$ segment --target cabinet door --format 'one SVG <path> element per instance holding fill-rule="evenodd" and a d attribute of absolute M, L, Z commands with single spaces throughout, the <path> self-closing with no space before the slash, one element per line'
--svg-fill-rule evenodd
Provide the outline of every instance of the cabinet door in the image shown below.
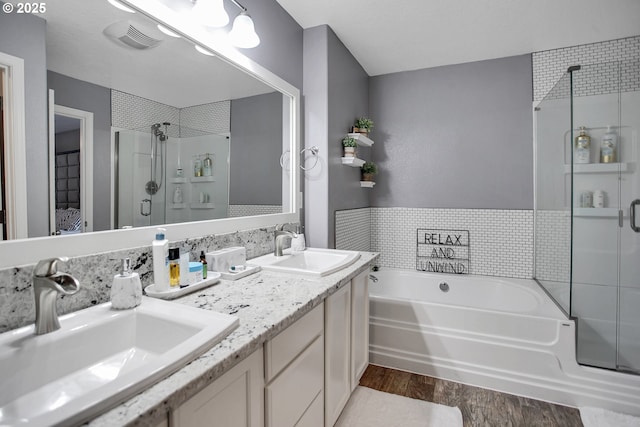
<path fill-rule="evenodd" d="M 264 427 L 264 384 L 263 351 L 261 347 L 250 356 L 182 405 L 174 413 L 174 427 L 194 427 L 209 426 L 232 427 Z"/>
<path fill-rule="evenodd" d="M 333 426 L 349 398 L 351 392 L 350 379 L 350 314 L 351 286 L 346 285 L 325 300 L 325 427 Z"/>
<path fill-rule="evenodd" d="M 368 282 L 368 271 L 364 271 L 352 280 L 351 293 L 351 392 L 355 389 L 368 364 L 369 358 L 369 305 Z"/>

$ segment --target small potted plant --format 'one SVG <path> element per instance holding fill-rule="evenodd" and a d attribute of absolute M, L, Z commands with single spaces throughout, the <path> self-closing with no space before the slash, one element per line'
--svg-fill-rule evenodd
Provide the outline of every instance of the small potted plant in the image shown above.
<path fill-rule="evenodd" d="M 377 166 L 372 162 L 365 162 L 363 166 L 361 167 L 362 175 L 362 180 L 365 181 L 374 181 L 374 178 L 377 173 Z"/>
<path fill-rule="evenodd" d="M 355 120 L 353 130 L 356 133 L 360 133 L 366 136 L 368 136 L 369 132 L 372 130 L 374 123 L 371 119 L 364 117 L 360 117 Z"/>
<path fill-rule="evenodd" d="M 357 143 L 355 138 L 347 136 L 348 137 L 343 138 L 342 143 L 342 144 L 344 148 L 344 156 L 347 157 L 355 157 Z"/>

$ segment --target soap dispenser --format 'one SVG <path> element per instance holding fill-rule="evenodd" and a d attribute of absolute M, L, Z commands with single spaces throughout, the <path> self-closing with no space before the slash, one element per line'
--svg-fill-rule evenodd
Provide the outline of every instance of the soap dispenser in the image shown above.
<path fill-rule="evenodd" d="M 142 301 L 142 287 L 138 273 L 132 272 L 131 267 L 131 262 L 130 258 L 125 258 L 121 260 L 121 269 L 120 273 L 114 277 L 111 289 L 111 300 L 112 308 L 118 310 L 130 309 L 139 306 Z"/>
<path fill-rule="evenodd" d="M 305 236 L 304 235 L 301 231 L 300 225 L 298 225 L 296 229 L 296 233 L 291 242 L 291 249 L 293 252 L 297 252 L 304 251 L 306 248 Z"/>

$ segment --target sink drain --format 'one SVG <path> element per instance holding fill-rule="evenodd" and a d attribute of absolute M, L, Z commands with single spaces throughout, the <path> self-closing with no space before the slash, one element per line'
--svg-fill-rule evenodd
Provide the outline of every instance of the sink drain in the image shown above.
<path fill-rule="evenodd" d="M 439 285 L 440 290 L 444 292 L 448 292 L 450 288 L 448 284 L 445 282 L 441 282 Z"/>

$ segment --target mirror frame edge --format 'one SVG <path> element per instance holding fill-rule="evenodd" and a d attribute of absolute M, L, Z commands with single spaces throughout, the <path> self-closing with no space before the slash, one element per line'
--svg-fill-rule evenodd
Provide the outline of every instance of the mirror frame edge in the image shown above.
<path fill-rule="evenodd" d="M 289 194 L 288 194 L 290 210 L 288 213 L 220 219 L 176 224 L 167 224 L 123 230 L 112 230 L 93 232 L 89 235 L 72 235 L 11 240 L 0 243 L 4 253 L 0 260 L 0 268 L 8 268 L 16 266 L 35 263 L 41 259 L 62 256 L 79 256 L 151 245 L 157 227 L 164 227 L 169 241 L 175 241 L 215 234 L 223 234 L 241 230 L 273 226 L 279 223 L 299 222 L 300 216 L 299 194 L 300 190 L 300 173 L 290 173 Z M 188 39 L 214 52 L 218 57 L 286 95 L 291 99 L 290 114 L 291 151 L 297 153 L 300 149 L 300 90 L 230 46 L 221 44 L 201 26 L 181 17 L 165 6 L 158 3 L 150 4 L 149 0 L 122 0 L 121 2 L 135 9 L 146 16 L 182 34 Z M 290 156 L 290 171 L 299 171 L 299 156 Z"/>

